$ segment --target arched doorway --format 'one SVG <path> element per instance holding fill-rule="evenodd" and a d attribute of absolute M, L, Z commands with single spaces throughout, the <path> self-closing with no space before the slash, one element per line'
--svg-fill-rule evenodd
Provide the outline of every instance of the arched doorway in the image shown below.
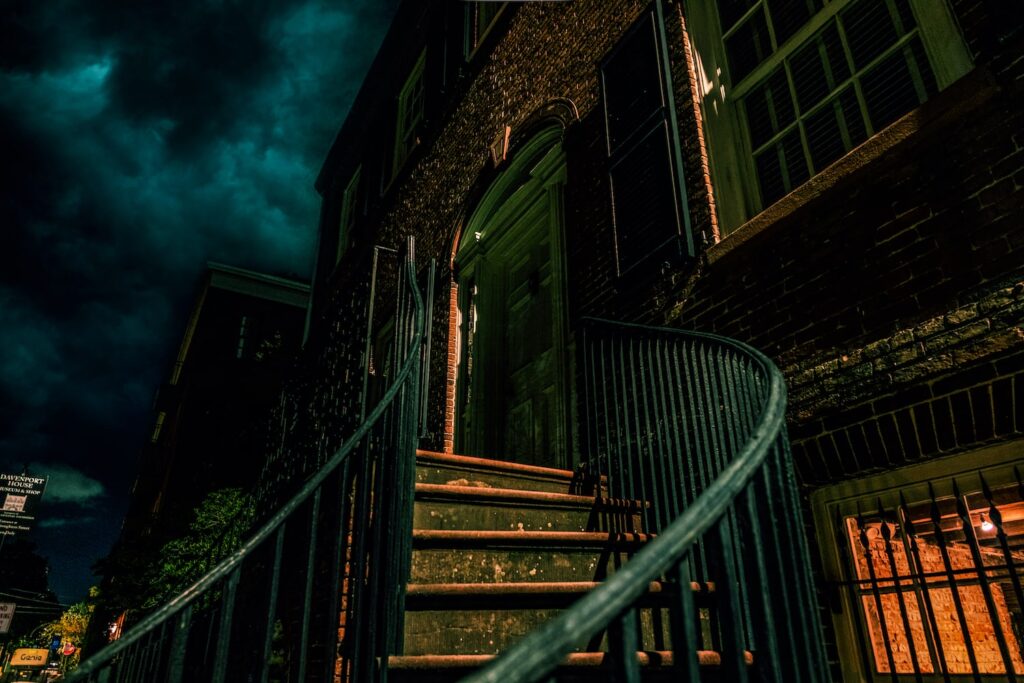
<path fill-rule="evenodd" d="M 565 159 L 561 144 L 562 126 L 542 130 L 518 150 L 485 194 L 463 230 L 455 259 L 459 296 L 459 365 L 457 374 L 456 445 L 457 452 L 547 466 L 569 466 L 569 385 L 567 367 L 567 316 L 563 225 L 563 191 L 565 179 Z"/>

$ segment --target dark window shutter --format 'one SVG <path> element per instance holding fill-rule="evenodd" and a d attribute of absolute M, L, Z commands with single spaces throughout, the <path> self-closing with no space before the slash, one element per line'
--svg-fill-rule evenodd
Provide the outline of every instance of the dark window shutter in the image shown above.
<path fill-rule="evenodd" d="M 677 252 L 686 254 L 693 254 L 682 184 L 678 142 L 671 99 L 667 97 L 663 47 L 664 33 L 656 5 L 639 19 L 601 64 L 601 71 L 618 271 L 621 276 L 668 244 L 675 244 Z"/>
<path fill-rule="evenodd" d="M 607 132 L 610 152 L 615 152 L 642 126 L 655 115 L 660 115 L 664 105 L 660 62 L 652 13 L 648 13 L 640 21 L 624 38 L 604 65 L 602 76 L 605 97 Z"/>

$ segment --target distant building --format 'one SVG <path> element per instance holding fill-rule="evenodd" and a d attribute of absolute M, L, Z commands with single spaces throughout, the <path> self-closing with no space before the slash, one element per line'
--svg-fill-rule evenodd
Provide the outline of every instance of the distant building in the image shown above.
<path fill-rule="evenodd" d="M 294 372 L 295 360 L 302 344 L 309 288 L 305 283 L 210 262 L 203 278 L 174 363 L 154 402 L 153 426 L 140 455 L 139 468 L 119 540 L 111 557 L 128 548 L 143 561 L 153 558 L 163 544 L 186 533 L 196 507 L 210 492 L 231 487 L 251 491 L 263 467 L 266 439 L 267 414 L 279 395 L 282 382 Z M 124 569 L 124 564 L 104 577 L 104 586 L 132 578 L 116 574 Z M 119 609 L 96 620 L 98 629 L 104 619 L 117 617 Z"/>
<path fill-rule="evenodd" d="M 259 457 L 264 447 L 264 416 L 278 395 L 282 383 L 291 372 L 302 341 L 309 287 L 302 283 L 229 266 L 210 263 L 168 379 L 161 387 L 154 402 L 155 415 L 152 431 L 142 453 L 140 470 L 125 523 L 125 534 L 159 530 L 160 535 L 175 536 L 186 530 L 191 512 L 210 491 L 229 487 L 251 488 L 263 467 Z"/>

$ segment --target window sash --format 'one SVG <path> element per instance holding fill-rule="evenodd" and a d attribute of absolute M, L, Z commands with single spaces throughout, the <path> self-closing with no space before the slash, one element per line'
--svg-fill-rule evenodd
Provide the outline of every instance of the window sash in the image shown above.
<path fill-rule="evenodd" d="M 343 193 L 341 209 L 339 217 L 338 242 L 335 264 L 340 262 L 350 242 L 352 226 L 354 227 L 359 188 L 361 177 L 361 165 L 353 174 Z"/>
<path fill-rule="evenodd" d="M 396 175 L 416 144 L 418 129 L 424 118 L 425 100 L 425 88 L 423 80 L 426 50 L 423 50 L 399 94 L 398 98 L 395 143 L 392 168 L 392 178 Z"/>
<path fill-rule="evenodd" d="M 467 61 L 472 60 L 477 50 L 486 38 L 508 3 L 504 2 L 488 1 L 484 2 L 467 2 L 466 11 L 465 37 L 464 44 L 464 54 Z"/>

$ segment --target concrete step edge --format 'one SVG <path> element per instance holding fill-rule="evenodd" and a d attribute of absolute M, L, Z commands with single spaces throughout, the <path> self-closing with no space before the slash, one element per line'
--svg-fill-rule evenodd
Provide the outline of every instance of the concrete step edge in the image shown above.
<path fill-rule="evenodd" d="M 584 594 L 599 586 L 602 582 L 592 581 L 562 581 L 560 582 L 515 582 L 493 583 L 417 583 L 407 585 L 407 596 L 442 596 L 471 594 L 480 596 L 499 595 L 523 595 Z M 647 593 L 651 594 L 672 592 L 674 584 L 654 580 L 648 584 Z M 696 593 L 714 592 L 714 583 L 690 582 L 691 590 Z"/>
<path fill-rule="evenodd" d="M 438 499 L 497 503 L 502 502 L 591 509 L 595 508 L 628 511 L 640 511 L 642 507 L 649 507 L 649 504 L 642 504 L 638 501 L 529 490 L 444 484 L 415 483 L 416 500 L 434 500 Z"/>
<path fill-rule="evenodd" d="M 441 548 L 445 549 L 462 548 L 474 548 L 535 547 L 547 549 L 566 548 L 580 548 L 603 549 L 612 548 L 635 549 L 653 539 L 655 535 L 630 532 L 522 531 L 453 530 L 414 529 L 412 535 L 413 549 Z"/>
<path fill-rule="evenodd" d="M 389 669 L 416 671 L 453 670 L 463 670 L 467 672 L 481 667 L 496 659 L 496 655 L 398 655 L 389 657 Z M 560 667 L 599 667 L 608 666 L 611 662 L 609 652 L 581 652 L 568 655 Z M 674 653 L 670 651 L 637 651 L 638 662 L 642 667 L 667 668 L 674 665 Z M 698 663 L 703 667 L 716 667 L 721 665 L 722 658 L 720 652 L 708 650 L 697 650 Z M 744 655 L 748 667 L 753 663 L 753 654 L 745 650 Z"/>
<path fill-rule="evenodd" d="M 438 584 L 424 583 L 414 583 L 407 586 L 406 607 L 407 613 L 426 612 L 465 613 L 483 611 L 513 611 L 543 609 L 565 609 L 600 585 L 600 582 L 580 581 L 573 582 L 451 583 Z M 656 581 L 650 583 L 637 604 L 642 607 L 667 607 L 666 600 L 678 594 L 677 586 Z M 712 596 L 704 585 L 693 583 L 691 587 L 699 604 L 705 605 Z"/>
<path fill-rule="evenodd" d="M 573 471 L 518 463 L 506 461 L 422 450 L 417 450 L 417 464 L 424 464 L 445 465 L 462 468 L 486 470 L 514 475 L 521 475 L 565 481 L 568 485 L 577 475 Z"/>

